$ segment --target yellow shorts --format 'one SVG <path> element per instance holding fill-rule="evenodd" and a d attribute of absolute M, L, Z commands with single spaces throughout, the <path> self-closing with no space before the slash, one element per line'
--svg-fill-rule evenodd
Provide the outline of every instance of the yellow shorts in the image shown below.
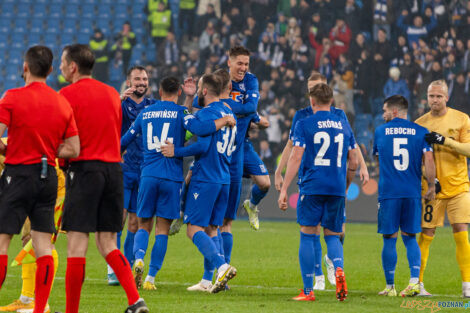
<path fill-rule="evenodd" d="M 448 199 L 438 199 L 425 203 L 423 200 L 422 221 L 422 228 L 434 228 L 444 226 L 445 213 L 447 210 L 447 214 L 450 224 L 463 223 L 470 223 L 470 193 L 465 192 Z"/>

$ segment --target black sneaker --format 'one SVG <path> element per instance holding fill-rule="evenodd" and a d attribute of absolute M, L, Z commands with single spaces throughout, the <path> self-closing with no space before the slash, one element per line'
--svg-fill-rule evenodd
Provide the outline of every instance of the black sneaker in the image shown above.
<path fill-rule="evenodd" d="M 136 303 L 130 306 L 126 309 L 124 313 L 148 313 L 149 311 L 149 310 L 144 301 L 141 297 Z"/>

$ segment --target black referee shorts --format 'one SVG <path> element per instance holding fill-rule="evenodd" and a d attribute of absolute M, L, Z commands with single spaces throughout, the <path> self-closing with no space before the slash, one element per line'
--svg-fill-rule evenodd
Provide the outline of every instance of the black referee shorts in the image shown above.
<path fill-rule="evenodd" d="M 86 233 L 95 232 L 118 232 L 122 230 L 123 210 L 123 179 L 121 165 L 118 163 L 110 163 L 98 161 L 81 161 L 72 163 L 67 173 L 66 182 L 66 192 L 62 225 L 62 229 L 66 231 L 73 231 Z"/>
<path fill-rule="evenodd" d="M 0 233 L 7 234 L 19 234 L 27 217 L 29 217 L 31 224 L 31 229 L 36 231 L 48 233 L 56 233 L 54 222 L 54 211 L 57 194 L 57 175 L 54 167 L 48 165 L 48 176 L 44 179 L 40 179 L 41 171 L 41 164 L 23 165 L 11 165 L 7 164 L 0 179 Z"/>

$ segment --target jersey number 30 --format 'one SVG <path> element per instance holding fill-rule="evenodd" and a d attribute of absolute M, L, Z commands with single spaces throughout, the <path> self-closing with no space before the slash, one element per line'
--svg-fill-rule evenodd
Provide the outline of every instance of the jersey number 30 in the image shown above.
<path fill-rule="evenodd" d="M 331 160 L 329 159 L 325 159 L 324 157 L 330 145 L 330 140 L 331 142 L 330 135 L 326 132 L 321 132 L 315 133 L 314 138 L 314 144 L 322 144 L 315 158 L 314 163 L 315 166 L 330 166 Z M 342 167 L 341 163 L 342 159 L 343 151 L 344 135 L 341 133 L 334 137 L 334 143 L 338 143 L 337 162 L 337 167 Z"/>
<path fill-rule="evenodd" d="M 394 138 L 393 141 L 393 145 L 394 167 L 399 171 L 404 171 L 408 169 L 409 163 L 409 152 L 406 148 L 401 146 L 405 146 L 409 143 L 407 138 Z M 399 158 L 394 158 L 397 157 Z"/>
<path fill-rule="evenodd" d="M 235 126 L 231 128 L 225 126 L 220 129 L 223 133 L 223 142 L 219 141 L 217 141 L 217 151 L 222 154 L 226 153 L 227 151 L 227 156 L 231 156 L 231 154 L 235 151 L 236 147 L 234 145 L 235 137 L 237 129 L 237 127 Z M 231 133 L 231 137 L 230 138 L 230 133 Z"/>
<path fill-rule="evenodd" d="M 160 152 L 162 144 L 164 145 L 167 140 L 172 143 L 173 142 L 173 138 L 169 138 L 168 136 L 167 138 L 169 129 L 170 123 L 164 123 L 163 125 L 162 132 L 160 136 L 160 138 L 157 136 L 153 136 L 153 127 L 152 123 L 148 123 L 147 126 L 147 144 L 148 150 L 155 150 L 156 152 Z"/>

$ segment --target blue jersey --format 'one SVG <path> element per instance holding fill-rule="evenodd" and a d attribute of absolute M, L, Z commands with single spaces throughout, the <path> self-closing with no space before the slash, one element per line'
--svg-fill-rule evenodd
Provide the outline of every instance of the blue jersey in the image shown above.
<path fill-rule="evenodd" d="M 141 177 L 147 176 L 161 178 L 174 181 L 183 181 L 183 158 L 165 158 L 161 152 L 161 146 L 167 140 L 173 143 L 175 148 L 184 146 L 185 137 L 184 118 L 187 112 L 186 108 L 169 101 L 157 101 L 142 111 L 128 131 L 121 139 L 121 145 L 123 150 L 139 133 L 142 137 L 142 143 L 144 148 L 143 157 L 143 162 L 141 170 Z"/>
<path fill-rule="evenodd" d="M 254 74 L 247 72 L 242 80 L 238 82 L 232 81 L 232 87 L 231 96 L 233 101 L 243 104 L 242 106 L 232 108 L 234 113 L 239 117 L 242 115 L 246 115 L 256 113 L 259 99 L 259 85 L 258 80 Z"/>
<path fill-rule="evenodd" d="M 389 122 L 378 127 L 375 132 L 373 154 L 378 155 L 380 172 L 379 183 L 379 200 L 395 198 L 421 198 L 421 193 L 422 160 L 424 152 L 432 150 L 431 146 L 424 140 L 424 136 L 429 130 L 415 123 L 399 118 L 395 118 Z"/>
<path fill-rule="evenodd" d="M 346 186 L 346 176 L 347 168 L 346 164 L 349 150 L 354 149 L 356 145 L 352 131 L 349 125 L 342 119 L 335 114 L 325 111 L 320 111 L 315 114 L 298 122 L 294 132 L 294 138 L 293 145 L 305 148 L 302 160 L 303 165 L 302 170 L 299 174 L 300 193 L 303 195 L 322 195 L 345 196 Z"/>
<path fill-rule="evenodd" d="M 243 155 L 244 147 L 245 135 L 248 131 L 251 121 L 259 122 L 259 116 L 256 112 L 245 116 L 241 116 L 237 117 L 236 131 L 235 142 L 234 147 L 236 147 L 235 151 L 232 153 L 232 157 L 230 167 L 230 176 L 232 182 L 238 182 L 242 180 L 243 172 Z M 240 105 L 240 104 L 229 98 L 220 100 L 224 102 L 231 107 L 233 112 L 236 114 L 234 108 L 237 109 Z"/>
<path fill-rule="evenodd" d="M 311 106 L 308 106 L 308 107 L 298 110 L 294 116 L 289 134 L 289 138 L 292 142 L 294 136 L 294 132 L 297 122 L 314 114 Z M 349 123 L 346 115 L 344 111 L 335 107 L 331 106 L 330 112 L 338 116 L 344 120 L 345 122 Z"/>
<path fill-rule="evenodd" d="M 142 102 L 138 104 L 130 98 L 125 99 L 121 104 L 122 110 L 122 125 L 121 136 L 123 136 L 131 126 L 136 119 L 138 115 L 142 110 L 150 105 L 153 101 L 148 98 L 144 98 Z M 140 168 L 143 160 L 143 145 L 141 140 L 136 140 L 131 142 L 127 148 L 127 152 L 123 157 L 124 162 L 123 165 L 123 170 L 126 171 L 140 172 Z"/>
<path fill-rule="evenodd" d="M 195 157 L 195 162 L 193 168 L 192 181 L 198 181 L 211 183 L 230 184 L 230 176 L 229 167 L 231 160 L 232 153 L 237 150 L 235 148 L 236 127 L 231 128 L 224 127 L 208 137 L 198 137 L 198 142 L 204 143 L 208 145 L 208 149 Z M 196 117 L 202 121 L 215 120 L 226 115 L 233 115 L 232 111 L 221 102 L 214 102 L 196 113 Z"/>

